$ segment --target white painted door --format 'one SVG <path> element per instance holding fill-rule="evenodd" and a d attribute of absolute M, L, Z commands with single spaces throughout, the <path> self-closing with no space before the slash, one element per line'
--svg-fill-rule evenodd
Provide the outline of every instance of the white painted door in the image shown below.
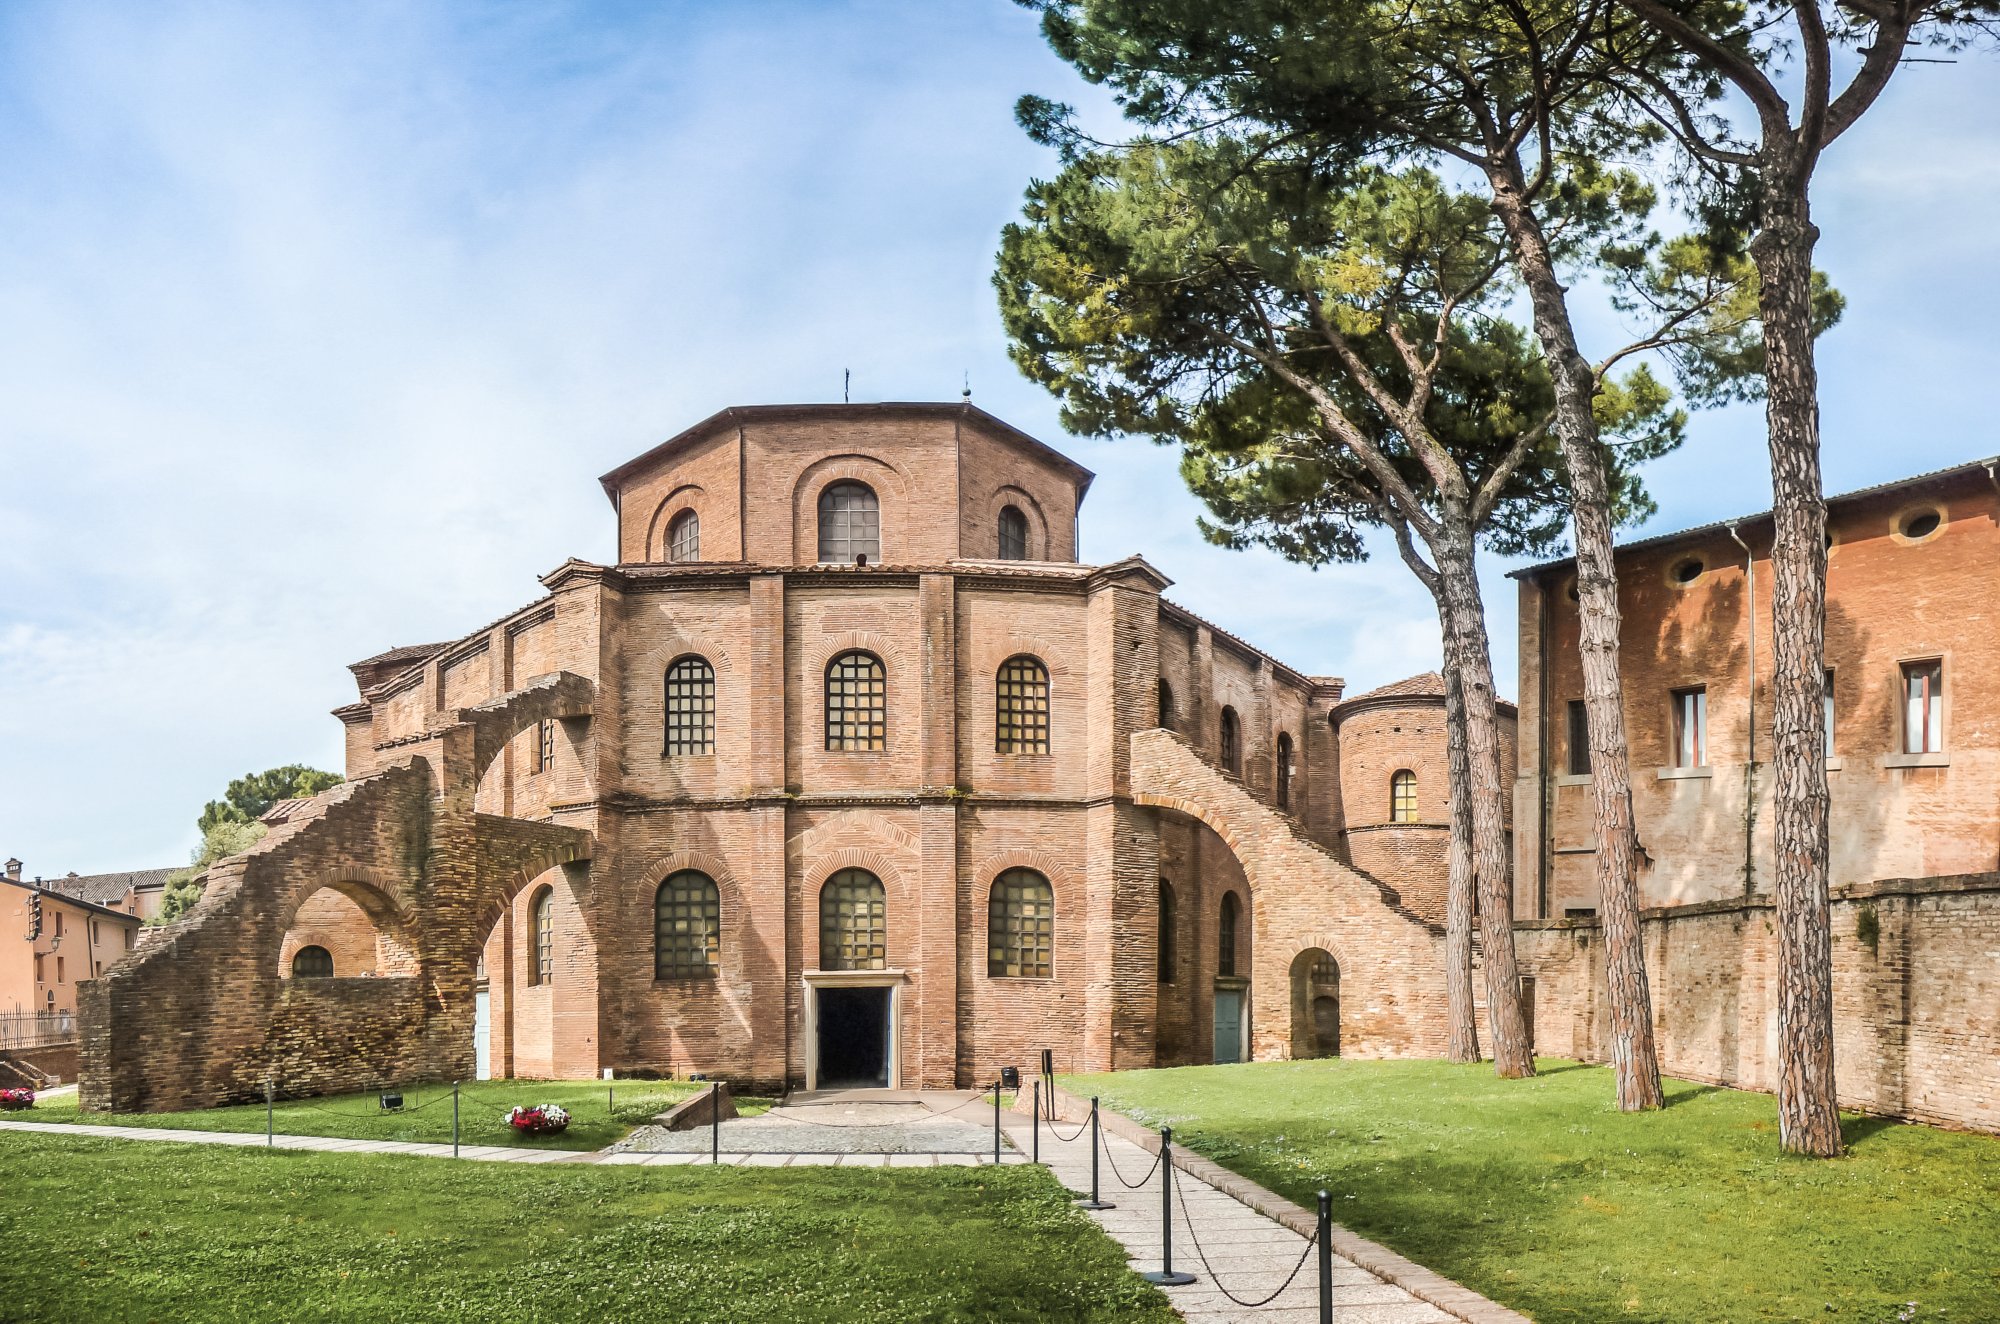
<path fill-rule="evenodd" d="M 475 993 L 475 1078 L 481 1080 L 491 1079 L 491 1056 L 490 993 L 483 987 Z"/>

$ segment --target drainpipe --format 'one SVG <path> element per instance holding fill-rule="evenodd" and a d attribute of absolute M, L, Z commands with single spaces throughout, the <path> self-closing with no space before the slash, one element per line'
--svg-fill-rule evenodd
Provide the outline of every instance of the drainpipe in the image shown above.
<path fill-rule="evenodd" d="M 1549 583 L 1547 576 L 1537 579 L 1538 595 L 1538 686 L 1537 783 L 1539 802 L 1539 840 L 1537 848 L 1537 916 L 1541 919 L 1549 919 L 1549 895 L 1550 855 L 1553 840 L 1551 816 L 1552 808 L 1549 749 L 1552 727 L 1549 670 L 1551 652 L 1548 637 L 1550 612 Z"/>
<path fill-rule="evenodd" d="M 1745 553 L 1748 632 L 1747 754 L 1744 774 L 1746 798 L 1744 810 L 1744 895 L 1754 894 L 1754 839 L 1756 808 L 1755 688 L 1756 684 L 1756 586 L 1754 572 L 1754 554 L 1738 533 L 1738 525 L 1732 522 L 1728 527 L 1729 536 Z"/>

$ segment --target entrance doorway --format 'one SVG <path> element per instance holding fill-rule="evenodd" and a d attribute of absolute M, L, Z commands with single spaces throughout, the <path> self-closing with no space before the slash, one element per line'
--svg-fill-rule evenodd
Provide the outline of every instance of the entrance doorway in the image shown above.
<path fill-rule="evenodd" d="M 817 1088 L 886 1087 L 889 1082 L 890 1002 L 892 989 L 885 986 L 865 987 L 822 987 L 817 990 Z"/>
<path fill-rule="evenodd" d="M 1214 1028 L 1213 1059 L 1214 1063 L 1234 1063 L 1242 1060 L 1244 992 L 1240 989 L 1218 989 L 1214 995 Z"/>

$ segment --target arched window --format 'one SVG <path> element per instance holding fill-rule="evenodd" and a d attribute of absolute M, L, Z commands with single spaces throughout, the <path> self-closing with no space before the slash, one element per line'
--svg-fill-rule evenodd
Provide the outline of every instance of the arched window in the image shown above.
<path fill-rule="evenodd" d="M 1029 523 L 1023 512 L 1014 506 L 1008 505 L 1001 510 L 998 519 L 998 546 L 1000 559 L 1028 560 Z"/>
<path fill-rule="evenodd" d="M 1174 890 L 1169 881 L 1163 878 L 1159 880 L 1158 898 L 1157 981 L 1163 983 L 1174 983 L 1177 960 L 1175 935 L 1176 915 L 1176 902 Z"/>
<path fill-rule="evenodd" d="M 1240 777 L 1242 769 L 1242 756 L 1240 726 L 1238 716 L 1232 707 L 1225 706 L 1220 713 L 1220 755 L 1223 769 Z"/>
<path fill-rule="evenodd" d="M 1239 914 L 1239 904 L 1233 891 L 1224 894 L 1221 902 L 1218 933 L 1218 961 L 1217 974 L 1225 976 L 1234 976 L 1237 972 L 1237 934 Z"/>
<path fill-rule="evenodd" d="M 882 662 L 870 653 L 855 651 L 836 656 L 828 663 L 825 687 L 825 748 L 831 751 L 879 751 L 886 747 L 886 675 Z"/>
<path fill-rule="evenodd" d="M 1399 823 L 1417 821 L 1418 812 L 1417 799 L 1417 780 L 1414 772 L 1407 769 L 1395 771 L 1391 780 L 1391 821 Z"/>
<path fill-rule="evenodd" d="M 1278 806 L 1283 809 L 1291 808 L 1291 785 L 1293 750 L 1293 741 L 1289 734 L 1281 732 L 1276 740 L 1276 778 L 1275 793 Z"/>
<path fill-rule="evenodd" d="M 715 679 L 712 667 L 703 657 L 689 655 L 674 662 L 665 673 L 665 714 L 664 753 L 668 755 L 705 755 L 714 753 Z"/>
<path fill-rule="evenodd" d="M 989 905 L 989 977 L 1049 978 L 1053 974 L 1053 891 L 1045 876 L 1031 869 L 1014 868 L 1001 873 L 992 886 Z"/>
<path fill-rule="evenodd" d="M 533 898 L 530 909 L 529 947 L 531 958 L 529 983 L 537 985 L 552 983 L 553 969 L 553 941 L 552 922 L 553 892 L 551 887 L 543 887 Z"/>
<path fill-rule="evenodd" d="M 699 532 L 699 518 L 696 512 L 691 509 L 680 512 L 669 523 L 667 533 L 668 550 L 667 560 L 677 563 L 700 561 Z"/>
<path fill-rule="evenodd" d="M 719 966 L 719 894 L 715 883 L 707 874 L 694 870 L 684 870 L 669 875 L 658 888 L 655 907 L 656 945 L 655 975 L 657 979 L 698 978 L 712 977 Z"/>
<path fill-rule="evenodd" d="M 296 978 L 331 978 L 334 974 L 334 966 L 331 954 L 324 946 L 308 945 L 298 949 L 294 956 L 292 964 L 292 975 Z"/>
<path fill-rule="evenodd" d="M 1044 754 L 1049 752 L 1049 677 L 1045 666 L 1036 658 L 1023 654 L 1006 659 L 999 670 L 996 682 L 996 752 Z"/>
<path fill-rule="evenodd" d="M 883 969 L 886 965 L 886 899 L 883 884 L 872 872 L 852 867 L 834 873 L 823 886 L 820 901 L 820 965 L 823 970 L 860 970 Z"/>
<path fill-rule="evenodd" d="M 880 560 L 879 504 L 876 494 L 864 484 L 850 480 L 833 483 L 823 490 L 818 501 L 818 560 L 823 563 L 854 564 L 864 557 L 873 563 Z"/>
<path fill-rule="evenodd" d="M 1174 729 L 1174 697 L 1171 689 L 1165 678 L 1160 678 L 1157 683 L 1157 725 L 1164 729 Z"/>

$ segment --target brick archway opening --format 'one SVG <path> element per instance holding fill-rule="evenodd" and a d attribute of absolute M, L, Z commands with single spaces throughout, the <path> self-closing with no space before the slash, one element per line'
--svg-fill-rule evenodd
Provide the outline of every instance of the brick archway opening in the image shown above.
<path fill-rule="evenodd" d="M 303 896 L 287 925 L 277 955 L 280 978 L 408 977 L 418 974 L 419 962 L 410 926 L 390 898 L 369 883 L 344 879 L 327 882 Z"/>
<path fill-rule="evenodd" d="M 1301 951 L 1294 957 L 1290 969 L 1291 1009 L 1291 1055 L 1295 1060 L 1340 1056 L 1340 968 L 1333 955 L 1323 948 L 1312 947 Z"/>

